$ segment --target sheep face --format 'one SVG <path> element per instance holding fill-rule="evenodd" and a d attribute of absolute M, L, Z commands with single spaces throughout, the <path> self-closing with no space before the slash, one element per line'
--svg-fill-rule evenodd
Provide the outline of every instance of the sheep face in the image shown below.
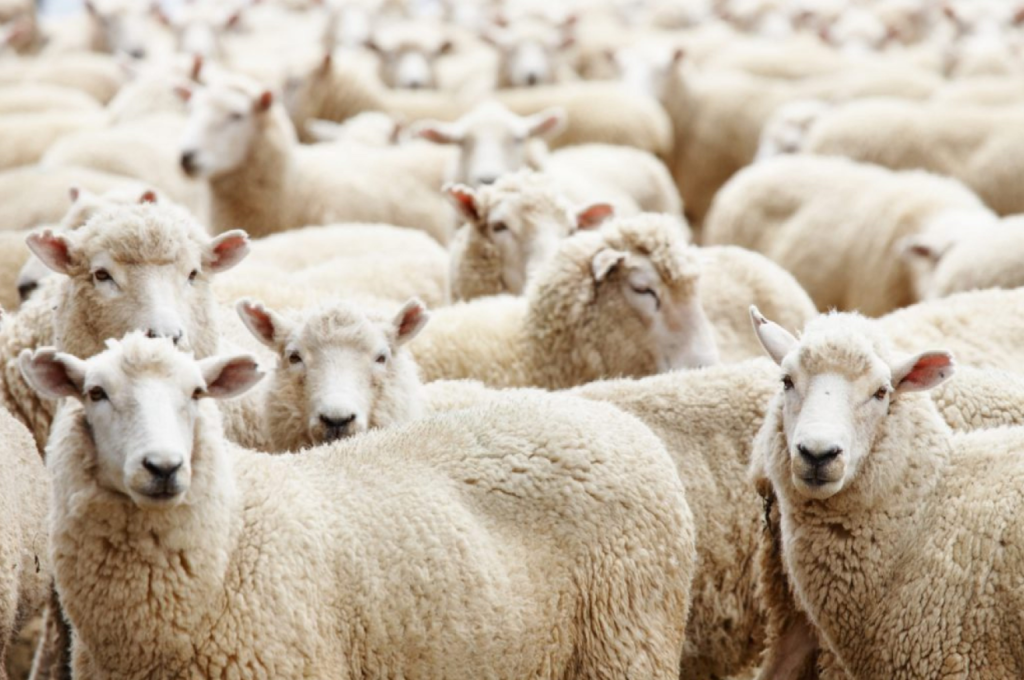
<path fill-rule="evenodd" d="M 183 211 L 145 205 L 111 209 L 99 213 L 81 230 L 66 233 L 36 232 L 28 237 L 29 248 L 51 270 L 70 277 L 58 309 L 55 330 L 67 350 L 88 356 L 101 350 L 103 341 L 138 329 L 153 337 L 168 337 L 181 349 L 190 349 L 206 357 L 216 346 L 216 329 L 211 326 L 213 297 L 208 285 L 210 276 L 238 264 L 248 251 L 248 239 L 244 232 L 231 231 L 209 240 Z"/>
<path fill-rule="evenodd" d="M 451 253 L 452 273 L 451 277 L 452 293 L 458 300 L 503 293 L 522 294 L 530 274 L 555 254 L 561 240 L 580 228 L 595 227 L 612 214 L 613 208 L 607 204 L 594 204 L 577 210 L 563 197 L 551 189 L 544 176 L 523 171 L 506 176 L 493 185 L 476 190 L 464 185 L 449 185 L 444 188 L 467 223 Z"/>
<path fill-rule="evenodd" d="M 953 363 L 950 353 L 939 351 L 925 352 L 906 359 L 886 359 L 891 356 L 887 341 L 879 337 L 864 318 L 851 314 L 834 314 L 820 317 L 808 325 L 799 341 L 785 330 L 764 318 L 754 307 L 750 309 L 757 335 L 768 353 L 782 369 L 782 421 L 787 461 L 774 461 L 788 467 L 791 484 L 798 493 L 809 499 L 827 499 L 840 492 L 850 484 L 869 455 L 889 412 L 890 402 L 906 392 L 931 389 L 953 374 Z"/>
<path fill-rule="evenodd" d="M 782 105 L 769 119 L 762 132 L 758 150 L 755 159 L 758 161 L 784 154 L 791 154 L 800 152 L 811 129 L 818 119 L 831 108 L 831 104 L 818 100 L 801 100 Z"/>
<path fill-rule="evenodd" d="M 557 107 L 526 117 L 518 116 L 496 102 L 490 102 L 481 105 L 454 123 L 425 122 L 414 127 L 414 134 L 437 143 L 459 145 L 460 151 L 455 180 L 474 187 L 493 183 L 506 174 L 537 163 L 530 145 L 531 141 L 545 139 L 558 133 L 565 124 L 565 112 Z"/>
<path fill-rule="evenodd" d="M 522 88 L 555 83 L 557 79 L 557 67 L 561 51 L 574 43 L 572 37 L 565 34 L 558 28 L 542 22 L 533 21 L 517 26 L 513 29 L 495 27 L 487 31 L 483 37 L 497 49 L 499 56 L 497 79 L 500 87 Z"/>
<path fill-rule="evenodd" d="M 999 218 L 987 210 L 977 211 L 946 211 L 931 218 L 921 232 L 905 237 L 897 242 L 895 255 L 905 263 L 908 271 L 912 290 L 916 300 L 928 300 L 948 294 L 942 283 L 977 268 L 977 261 L 965 262 L 954 256 L 960 246 L 972 244 L 982 235 L 989 236 L 1000 231 Z M 979 271 L 974 280 L 983 278 Z"/>
<path fill-rule="evenodd" d="M 392 44 L 371 41 L 369 47 L 378 53 L 380 60 L 380 76 L 383 83 L 392 88 L 403 89 L 436 89 L 436 60 L 451 50 L 452 42 L 445 40 L 439 40 L 434 44 L 426 44 L 422 41 L 402 41 Z"/>
<path fill-rule="evenodd" d="M 242 320 L 255 336 L 278 353 L 278 366 L 274 373 L 267 416 L 275 449 L 294 450 L 352 436 L 368 430 L 415 418 L 418 414 L 418 380 L 415 365 L 402 346 L 422 329 L 429 317 L 422 303 L 412 299 L 392 319 L 366 312 L 350 305 L 339 305 L 307 314 L 300 322 L 291 321 L 258 303 L 242 300 L 237 307 Z"/>
<path fill-rule="evenodd" d="M 642 95 L 664 101 L 670 80 L 676 72 L 676 68 L 683 58 L 685 52 L 680 48 L 634 46 L 617 50 L 609 55 L 615 66 L 619 79 L 625 87 Z"/>
<path fill-rule="evenodd" d="M 105 3 L 101 5 L 98 0 L 86 0 L 85 6 L 96 31 L 104 51 L 115 54 L 124 53 L 136 59 L 143 59 L 146 55 L 146 37 L 152 32 L 146 16 L 132 3 Z"/>
<path fill-rule="evenodd" d="M 254 97 L 248 93 L 229 87 L 212 88 L 199 88 L 189 97 L 189 117 L 182 134 L 181 145 L 181 166 L 184 172 L 191 177 L 215 178 L 238 168 L 246 159 L 259 129 L 260 119 L 270 108 L 274 97 L 268 91 Z"/>
<path fill-rule="evenodd" d="M 139 508 L 156 509 L 177 505 L 186 499 L 192 476 L 192 455 L 200 400 L 206 397 L 222 398 L 241 394 L 262 377 L 252 356 L 215 357 L 199 361 L 177 351 L 167 339 L 149 339 L 137 332 L 119 341 L 108 341 L 106 350 L 86 361 L 50 348 L 23 352 L 18 363 L 28 383 L 44 398 L 72 397 L 81 403 L 95 449 L 94 465 L 89 471 L 99 487 L 130 498 Z"/>

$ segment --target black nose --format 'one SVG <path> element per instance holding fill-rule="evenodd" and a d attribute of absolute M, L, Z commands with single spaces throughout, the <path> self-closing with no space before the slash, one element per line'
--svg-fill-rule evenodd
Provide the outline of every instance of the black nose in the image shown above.
<path fill-rule="evenodd" d="M 18 291 L 21 302 L 25 302 L 29 297 L 38 287 L 38 282 L 27 282 L 29 283 L 24 283 L 18 286 Z"/>
<path fill-rule="evenodd" d="M 183 152 L 180 159 L 180 163 L 183 170 L 187 173 L 191 174 L 196 169 L 195 160 L 196 152 L 192 151 Z"/>
<path fill-rule="evenodd" d="M 534 86 L 538 84 L 539 80 L 538 76 L 534 73 L 530 73 L 527 77 L 527 86 Z"/>
<path fill-rule="evenodd" d="M 842 453 L 842 448 L 835 446 L 819 451 L 812 451 L 802 444 L 797 447 L 800 456 L 808 463 L 817 466 L 825 465 L 835 459 Z"/>
<path fill-rule="evenodd" d="M 129 50 L 128 53 L 132 58 L 137 59 L 141 59 L 145 58 L 146 54 L 146 50 L 140 47 Z"/>
<path fill-rule="evenodd" d="M 355 420 L 356 416 L 353 414 L 344 417 L 338 418 L 329 417 L 325 415 L 320 415 L 320 420 L 328 429 L 343 429 L 348 427 Z"/>
<path fill-rule="evenodd" d="M 155 463 L 146 458 L 143 461 L 143 467 L 151 473 L 156 480 L 165 482 L 170 480 L 174 475 L 182 466 L 182 462 L 174 463 Z"/>

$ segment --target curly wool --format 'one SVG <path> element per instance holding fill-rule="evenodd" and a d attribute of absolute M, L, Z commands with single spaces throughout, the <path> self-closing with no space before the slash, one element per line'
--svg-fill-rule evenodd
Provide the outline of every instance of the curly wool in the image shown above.
<path fill-rule="evenodd" d="M 87 462 L 94 455 L 79 406 L 63 410 L 47 453 L 55 482 L 52 541 L 58 590 L 76 631 L 72 661 L 77 675 L 134 678 L 179 676 L 356 677 L 364 676 L 481 677 L 677 677 L 694 555 L 692 520 L 664 450 L 645 428 L 615 410 L 562 397 L 503 398 L 499 403 L 292 456 L 271 457 L 223 447 L 214 409 L 204 405 L 197 423 L 192 485 L 185 503 L 164 512 L 144 512 L 97 486 Z"/>

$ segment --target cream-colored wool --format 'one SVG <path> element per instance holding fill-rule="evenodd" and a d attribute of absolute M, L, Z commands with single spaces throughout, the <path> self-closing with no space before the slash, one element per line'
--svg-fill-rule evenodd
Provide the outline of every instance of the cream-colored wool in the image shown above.
<path fill-rule="evenodd" d="M 703 234 L 705 244 L 735 244 L 763 254 L 791 272 L 821 309 L 856 310 L 875 317 L 919 300 L 920 293 L 915 271 L 902 256 L 904 239 L 926 233 L 936 220 L 954 221 L 970 239 L 979 238 L 997 222 L 994 215 L 973 192 L 955 180 L 917 171 L 896 172 L 846 159 L 811 156 L 782 156 L 755 164 L 737 173 L 718 193 L 705 222 Z"/>
<path fill-rule="evenodd" d="M 447 188 L 466 223 L 457 232 L 450 245 L 451 271 L 450 277 L 451 295 L 454 300 L 469 300 L 490 295 L 522 293 L 530 274 L 554 255 L 560 241 L 580 228 L 590 228 L 611 215 L 612 208 L 609 204 L 576 205 L 552 184 L 549 175 L 524 170 L 502 176 L 493 184 L 473 189 L 461 185 Z"/>
<path fill-rule="evenodd" d="M 42 608 L 50 592 L 50 556 L 48 552 L 46 520 L 49 497 L 49 479 L 32 436 L 14 416 L 0 408 L 0 510 L 4 519 L 0 526 L 0 676 L 8 677 L 4 670 L 12 644 L 21 627 Z"/>
<path fill-rule="evenodd" d="M 277 356 L 277 364 L 263 388 L 264 398 L 262 421 L 270 452 L 295 451 L 375 429 L 413 421 L 422 415 L 420 387 L 416 365 L 404 346 L 422 327 L 429 317 L 421 303 L 413 300 L 396 313 L 397 306 L 383 304 L 375 306 L 337 303 L 296 314 L 283 315 L 256 302 L 240 301 L 236 309 L 257 340 L 271 347 Z"/>
<path fill-rule="evenodd" d="M 0 230 L 21 230 L 59 223 L 67 211 L 67 203 L 61 199 L 68 195 L 69 188 L 76 187 L 98 193 L 120 188 L 138 190 L 139 196 L 147 189 L 144 185 L 131 179 L 86 168 L 57 168 L 45 170 L 36 166 L 0 171 L 0 194 L 6 198 L 0 202 Z"/>
<path fill-rule="evenodd" d="M 581 233 L 563 241 L 556 256 L 541 269 L 523 299 L 499 296 L 438 310 L 431 324 L 409 346 L 426 380 L 476 378 L 492 386 L 570 387 L 604 377 L 642 376 L 682 366 L 703 365 L 710 357 L 686 348 L 686 342 L 705 342 L 700 334 L 711 333 L 720 359 L 729 362 L 759 355 L 758 344 L 751 337 L 744 307 L 752 300 L 761 300 L 800 325 L 815 315 L 814 305 L 791 276 L 759 255 L 736 248 L 690 249 L 676 219 L 666 216 L 642 215 L 610 221 L 598 232 Z M 676 321 L 668 344 L 644 314 L 644 295 L 631 288 L 631 278 L 638 269 L 651 272 L 644 284 L 654 289 L 667 312 L 683 304 L 700 304 L 702 319 L 692 324 Z"/>
<path fill-rule="evenodd" d="M 75 630 L 73 664 L 77 675 L 134 678 L 173 673 L 211 677 L 254 674 L 272 677 L 354 678 L 369 674 L 457 678 L 677 677 L 695 557 L 692 517 L 664 449 L 645 427 L 614 409 L 562 396 L 509 396 L 479 409 L 451 414 L 293 456 L 267 457 L 225 445 L 215 409 L 201 401 L 197 405 L 186 502 L 154 512 L 106 490 L 103 477 L 87 461 L 99 454 L 86 431 L 90 406 L 68 405 L 57 422 L 47 455 L 54 483 L 51 541 L 57 587 Z M 105 359 L 130 383 L 150 370 L 181 381 L 202 379 L 195 363 L 168 345 L 134 336 L 113 346 Z"/>
<path fill-rule="evenodd" d="M 98 113 L 101 108 L 99 103 L 93 98 L 80 90 L 62 86 L 38 83 L 23 83 L 0 88 L 0 114 L 6 115 L 11 114 L 39 113 L 52 111 L 89 113 Z"/>
<path fill-rule="evenodd" d="M 424 230 L 442 243 L 447 243 L 454 219 L 437 187 L 428 186 L 404 171 L 402 163 L 414 161 L 360 144 L 345 150 L 336 144 L 325 147 L 299 147 L 292 127 L 283 108 L 273 101 L 273 95 L 247 79 L 240 78 L 198 91 L 191 99 L 195 108 L 184 133 L 181 154 L 193 154 L 192 173 L 209 175 L 211 196 L 210 223 L 215 232 L 241 228 L 258 237 L 303 226 L 343 221 L 380 222 Z M 208 114 L 246 131 L 229 137 L 238 162 L 228 163 L 209 147 L 222 144 L 221 132 L 205 128 Z M 228 116 L 239 107 L 242 118 L 236 121 Z M 219 171 L 204 170 L 212 164 L 223 166 Z"/>
<path fill-rule="evenodd" d="M 16 113 L 0 116 L 0 169 L 7 169 L 37 163 L 54 143 L 66 136 L 86 130 L 98 129 L 104 122 L 105 118 L 102 112 L 80 112 L 47 111 L 43 112 Z"/>
<path fill-rule="evenodd" d="M 0 231 L 0 307 L 9 310 L 15 310 L 21 302 L 18 287 L 18 273 L 32 255 L 24 242 L 30 231 Z"/>
<path fill-rule="evenodd" d="M 1024 110 L 1018 107 L 1000 107 L 954 106 L 879 100 L 852 103 L 838 107 L 820 118 L 810 131 L 804 149 L 808 153 L 845 156 L 895 169 L 922 169 L 956 178 L 976 192 L 993 210 L 1002 215 L 1024 212 L 1024 197 L 1019 190 L 1020 158 L 1024 157 Z"/>
<path fill-rule="evenodd" d="M 953 434 L 926 395 L 913 394 L 906 382 L 926 388 L 944 377 L 942 361 L 923 355 L 908 361 L 895 355 L 884 335 L 864 320 L 850 315 L 828 315 L 807 326 L 800 340 L 768 340 L 796 388 L 778 393 L 755 443 L 754 478 L 768 477 L 779 502 L 782 559 L 799 606 L 807 613 L 821 645 L 835 658 L 831 661 L 851 677 L 922 678 L 951 672 L 962 677 L 995 678 L 1015 677 L 1024 671 L 1020 642 L 1023 632 L 1019 614 L 1024 602 L 1015 546 L 1024 536 L 1019 489 L 1024 473 L 1016 452 L 1024 442 L 1024 429 L 1000 428 L 967 434 Z M 895 383 L 879 405 L 875 395 L 851 413 L 857 428 L 851 449 L 844 448 L 826 470 L 843 469 L 839 480 L 813 495 L 793 479 L 798 473 L 795 437 L 801 437 L 803 392 L 830 374 L 852 389 L 874 391 L 880 378 Z M 841 393 L 831 401 L 843 412 L 851 408 Z M 813 652 L 813 648 L 799 648 L 797 657 Z M 808 404 L 822 405 L 820 392 Z"/>
<path fill-rule="evenodd" d="M 46 276 L 39 288 L 0 331 L 0 364 L 4 368 L 3 404 L 32 430 L 41 449 L 45 443 L 53 415 L 53 402 L 39 401 L 20 375 L 15 359 L 22 349 L 53 345 L 83 357 L 102 351 L 105 340 L 139 328 L 151 328 L 159 335 L 183 334 L 179 345 L 200 357 L 211 356 L 219 346 L 218 321 L 226 315 L 217 313 L 209 283 L 214 271 L 227 267 L 227 258 L 243 257 L 245 242 L 241 234 L 211 240 L 188 213 L 175 206 L 147 204 L 109 208 L 96 214 L 79 230 L 50 235 L 44 240 L 67 244 L 68 257 L 63 276 Z M 250 423 L 229 419 L 229 432 L 241 440 L 254 431 Z M 96 281 L 94 271 L 105 269 L 112 280 Z M 237 402 L 225 401 L 225 408 L 238 408 Z M 245 331 L 232 337 L 249 338 Z"/>
<path fill-rule="evenodd" d="M 36 59 L 19 59 L 5 60 L 0 69 L 0 83 L 9 84 L 36 83 L 57 85 L 77 89 L 88 94 L 104 105 L 112 99 L 125 80 L 124 72 L 114 57 L 108 55 L 80 53 L 47 56 Z"/>

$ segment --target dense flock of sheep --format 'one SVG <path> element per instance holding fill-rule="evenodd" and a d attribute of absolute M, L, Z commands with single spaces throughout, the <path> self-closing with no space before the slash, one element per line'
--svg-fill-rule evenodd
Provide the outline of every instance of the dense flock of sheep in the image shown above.
<path fill-rule="evenodd" d="M 992 0 L 196 0 L 164 7 L 139 0 L 85 0 L 83 11 L 61 19 L 39 17 L 31 0 L 0 0 L 0 18 L 0 542 L 0 678 L 510 678 L 842 680 L 1024 679 L 1024 288 L 1024 85 L 1024 1 Z"/>

